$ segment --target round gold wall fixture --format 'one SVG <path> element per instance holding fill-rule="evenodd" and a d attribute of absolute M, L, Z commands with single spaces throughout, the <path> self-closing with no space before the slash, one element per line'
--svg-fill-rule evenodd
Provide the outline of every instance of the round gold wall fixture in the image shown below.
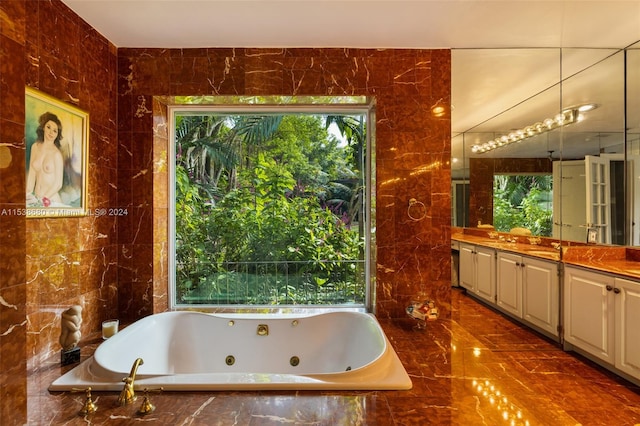
<path fill-rule="evenodd" d="M 262 336 L 268 336 L 269 334 L 269 328 L 267 324 L 259 324 L 257 328 L 257 335 Z"/>
<path fill-rule="evenodd" d="M 231 355 L 228 355 L 225 360 L 225 363 L 229 366 L 230 366 L 234 365 L 235 361 L 235 357 Z"/>
<path fill-rule="evenodd" d="M 300 361 L 299 357 L 295 356 L 292 356 L 290 359 L 290 365 L 295 367 L 299 365 Z"/>

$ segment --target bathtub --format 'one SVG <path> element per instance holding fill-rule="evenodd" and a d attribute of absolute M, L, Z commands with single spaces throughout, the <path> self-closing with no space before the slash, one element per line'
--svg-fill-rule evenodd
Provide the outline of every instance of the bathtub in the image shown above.
<path fill-rule="evenodd" d="M 92 390 L 119 391 L 123 386 L 122 379 L 128 375 L 135 360 L 142 357 L 144 363 L 138 367 L 135 383 L 135 389 L 162 387 L 166 390 L 185 391 L 220 390 L 398 390 L 411 388 L 411 381 L 395 352 L 374 316 L 366 313 L 349 311 L 330 312 L 312 315 L 288 314 L 211 314 L 183 311 L 175 311 L 151 315 L 132 324 L 101 344 L 92 356 L 53 382 L 48 390 L 65 391 L 91 386 Z"/>

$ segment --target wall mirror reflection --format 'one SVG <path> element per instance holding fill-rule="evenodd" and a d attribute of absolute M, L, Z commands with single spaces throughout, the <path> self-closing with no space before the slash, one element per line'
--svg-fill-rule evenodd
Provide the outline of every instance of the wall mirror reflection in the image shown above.
<path fill-rule="evenodd" d="M 640 112 L 637 95 L 640 91 L 640 45 L 623 49 L 457 49 L 452 51 L 452 227 L 492 227 L 501 232 L 508 232 L 515 227 L 528 229 L 532 235 L 582 243 L 588 240 L 602 244 L 640 245 L 640 180 Z"/>

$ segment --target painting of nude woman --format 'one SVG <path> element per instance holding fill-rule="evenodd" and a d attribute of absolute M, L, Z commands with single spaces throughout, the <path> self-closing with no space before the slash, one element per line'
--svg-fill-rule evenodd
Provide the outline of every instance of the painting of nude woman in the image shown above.
<path fill-rule="evenodd" d="M 86 161 L 88 137 L 88 114 L 72 105 L 62 102 L 34 89 L 27 88 L 25 99 L 26 184 L 26 217 L 62 217 L 86 215 Z"/>

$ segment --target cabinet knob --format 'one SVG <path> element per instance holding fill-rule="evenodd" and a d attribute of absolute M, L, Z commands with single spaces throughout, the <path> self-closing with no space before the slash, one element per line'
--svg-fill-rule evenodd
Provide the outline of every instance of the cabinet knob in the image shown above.
<path fill-rule="evenodd" d="M 614 288 L 610 285 L 607 285 L 606 288 L 607 291 L 610 291 Z"/>
<path fill-rule="evenodd" d="M 614 290 L 613 290 L 615 294 L 618 294 L 622 291 L 618 288 L 614 288 Z"/>

